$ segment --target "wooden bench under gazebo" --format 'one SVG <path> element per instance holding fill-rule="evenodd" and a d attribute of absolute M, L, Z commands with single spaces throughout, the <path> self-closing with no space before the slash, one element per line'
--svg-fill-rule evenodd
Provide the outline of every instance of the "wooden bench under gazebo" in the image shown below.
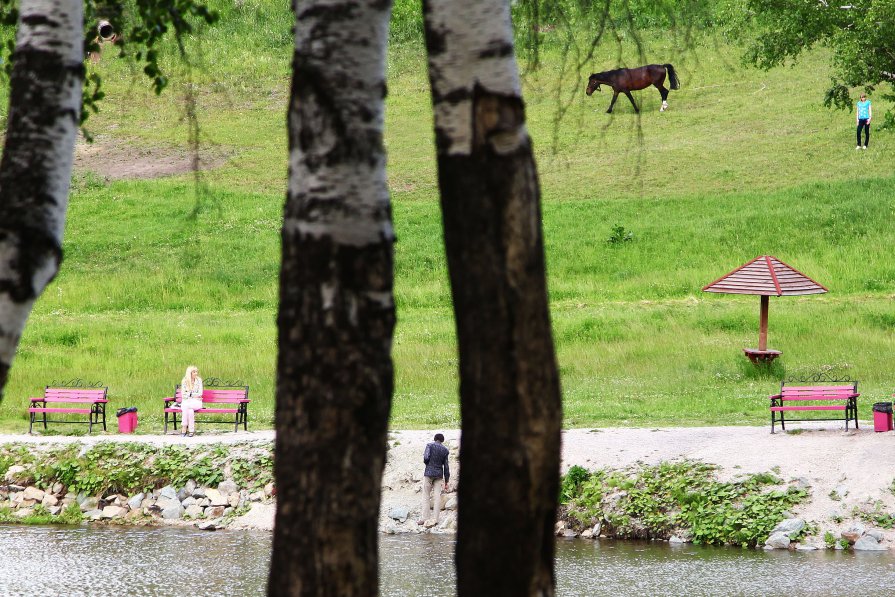
<path fill-rule="evenodd" d="M 754 363 L 769 363 L 782 354 L 779 350 L 767 349 L 768 314 L 770 296 L 795 296 L 827 293 L 828 289 L 794 268 L 772 256 L 764 255 L 754 259 L 707 285 L 701 290 L 705 292 L 756 295 L 760 295 L 759 348 L 743 348 L 745 355 Z"/>

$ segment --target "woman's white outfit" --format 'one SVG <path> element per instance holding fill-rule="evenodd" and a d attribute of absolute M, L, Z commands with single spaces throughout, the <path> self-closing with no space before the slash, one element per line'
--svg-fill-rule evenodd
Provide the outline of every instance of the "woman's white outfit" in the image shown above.
<path fill-rule="evenodd" d="M 202 408 L 202 402 L 203 386 L 201 378 L 198 378 L 194 381 L 192 390 L 186 389 L 186 384 L 182 384 L 181 389 L 181 396 L 182 426 L 183 430 L 193 433 L 195 429 L 195 410 Z"/>

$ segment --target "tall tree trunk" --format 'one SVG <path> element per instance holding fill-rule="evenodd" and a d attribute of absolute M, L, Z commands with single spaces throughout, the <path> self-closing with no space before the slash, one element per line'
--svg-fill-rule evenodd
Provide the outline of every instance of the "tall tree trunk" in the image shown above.
<path fill-rule="evenodd" d="M 434 111 L 438 169 L 446 248 L 459 343 L 462 432 L 457 556 L 458 589 L 460 597 L 554 595 L 553 535 L 559 479 L 561 398 L 548 309 L 537 174 L 527 130 L 513 46 L 509 6 L 505 0 L 424 0 L 425 28 Z"/>
<path fill-rule="evenodd" d="M 282 233 L 276 423 L 275 471 L 278 497 L 273 556 L 268 589 L 269 595 L 311 595 L 356 596 L 378 594 L 378 516 L 393 380 L 390 352 L 395 318 L 393 298 L 393 235 L 382 138 L 385 88 L 385 57 L 391 1 L 344 1 L 311 0 L 295 3 L 296 29 L 291 102 L 289 106 L 289 183 Z"/>
<path fill-rule="evenodd" d="M 61 244 L 65 221 L 74 148 L 80 117 L 83 77 L 83 0 L 21 0 L 13 68 L 10 83 L 10 103 L 5 143 L 0 168 L 0 396 L 5 385 L 21 334 L 36 299 L 57 273 L 62 257 Z"/>

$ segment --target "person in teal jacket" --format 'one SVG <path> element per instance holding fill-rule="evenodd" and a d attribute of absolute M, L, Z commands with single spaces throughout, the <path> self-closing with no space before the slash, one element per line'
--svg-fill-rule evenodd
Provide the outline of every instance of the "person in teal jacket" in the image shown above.
<path fill-rule="evenodd" d="M 872 111 L 871 102 L 867 100 L 866 95 L 862 93 L 860 99 L 857 103 L 857 112 L 856 117 L 857 127 L 856 131 L 857 141 L 856 149 L 861 149 L 866 150 L 869 143 L 870 131 L 870 124 L 872 117 Z M 862 129 L 864 132 L 864 141 L 862 146 L 861 142 L 861 135 Z"/>

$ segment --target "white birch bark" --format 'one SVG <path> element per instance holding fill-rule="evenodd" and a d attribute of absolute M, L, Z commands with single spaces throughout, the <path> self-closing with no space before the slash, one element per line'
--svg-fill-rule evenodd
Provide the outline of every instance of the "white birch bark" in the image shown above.
<path fill-rule="evenodd" d="M 61 261 L 61 244 L 67 206 L 74 147 L 79 123 L 84 72 L 83 59 L 83 2 L 79 0 L 21 0 L 14 58 L 14 64 L 10 84 L 10 103 L 7 132 L 0 168 L 0 393 L 4 386 L 22 331 L 36 299 L 55 275 Z"/>
<path fill-rule="evenodd" d="M 471 153 L 474 135 L 472 93 L 477 85 L 486 93 L 500 96 L 521 97 L 521 86 L 514 54 L 509 2 L 502 0 L 425 0 L 424 5 L 429 53 L 429 73 L 433 99 L 436 135 L 439 146 L 447 155 L 467 155 Z M 501 145 L 501 152 L 511 151 L 527 140 L 524 123 L 518 130 L 507 133 L 495 141 Z"/>

